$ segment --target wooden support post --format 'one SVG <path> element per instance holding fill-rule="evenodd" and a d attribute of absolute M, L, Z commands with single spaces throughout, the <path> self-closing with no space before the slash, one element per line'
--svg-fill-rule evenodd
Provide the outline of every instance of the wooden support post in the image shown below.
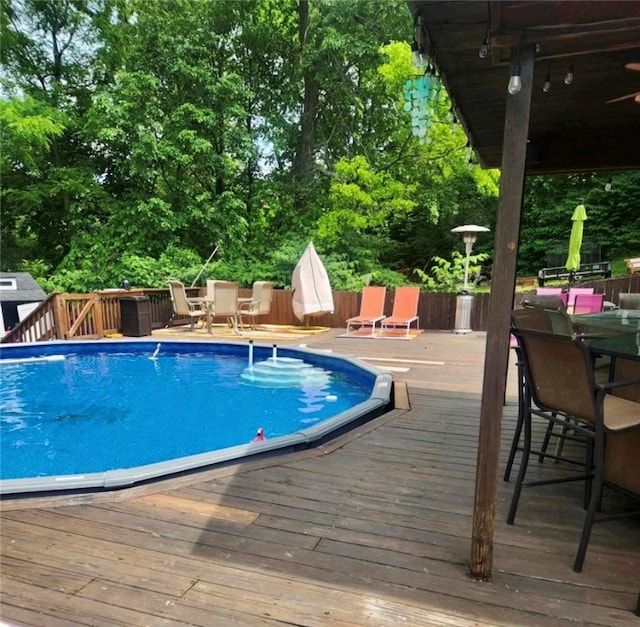
<path fill-rule="evenodd" d="M 470 576 L 474 579 L 486 581 L 491 579 L 493 560 L 493 547 L 503 401 L 506 387 L 505 375 L 508 363 L 510 314 L 513 304 L 520 219 L 523 194 L 534 59 L 534 50 L 531 45 L 519 50 L 522 87 L 518 94 L 507 96 L 501 172 L 500 195 L 496 227 L 493 263 L 492 284 L 485 354 L 484 375 L 480 419 L 470 566 Z M 515 59 L 519 53 L 516 49 L 512 49 L 510 58 Z M 508 78 L 505 74 L 505 93 Z"/>
<path fill-rule="evenodd" d="M 55 293 L 54 309 L 55 331 L 55 337 L 52 339 L 60 339 L 58 340 L 68 339 L 69 321 L 65 298 L 63 294 Z"/>

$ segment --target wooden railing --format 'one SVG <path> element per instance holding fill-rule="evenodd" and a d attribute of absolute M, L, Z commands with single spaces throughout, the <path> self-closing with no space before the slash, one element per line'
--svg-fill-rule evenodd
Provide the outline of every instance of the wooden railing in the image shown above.
<path fill-rule="evenodd" d="M 118 333 L 121 329 L 120 299 L 134 296 L 145 296 L 149 298 L 152 330 L 175 325 L 187 324 L 189 320 L 174 317 L 168 289 L 125 290 L 95 292 L 91 294 L 52 294 L 22 321 L 2 338 L 2 342 L 30 342 L 60 339 L 97 339 Z M 418 307 L 420 328 L 427 330 L 450 330 L 454 328 L 456 307 L 456 294 L 421 292 Z M 311 317 L 304 324 L 344 329 L 347 318 L 357 315 L 360 307 L 360 292 L 333 292 L 334 312 Z M 262 324 L 293 325 L 301 326 L 301 322 L 294 316 L 292 305 L 292 292 L 288 290 L 274 290 L 270 313 L 260 318 Z M 593 286 L 596 292 L 605 293 L 605 299 L 617 304 L 620 292 L 640 292 L 640 275 L 635 274 L 618 278 L 584 283 L 580 286 Z M 477 293 L 475 297 L 471 317 L 471 328 L 477 331 L 485 331 L 488 325 L 490 293 Z M 387 290 L 385 310 L 389 315 L 393 305 L 394 290 Z M 187 294 L 193 297 L 204 294 L 204 288 L 187 288 Z M 526 292 L 518 292 L 513 303 L 517 306 Z M 251 289 L 240 289 L 239 297 L 249 297 Z"/>
<path fill-rule="evenodd" d="M 58 294 L 55 293 L 50 295 L 20 323 L 11 330 L 6 333 L 0 342 L 31 342 L 55 340 L 61 338 L 56 334 L 59 327 L 57 304 L 58 304 Z"/>
<path fill-rule="evenodd" d="M 640 274 L 633 274 L 631 275 L 609 279 L 605 279 L 580 283 L 580 287 L 593 287 L 595 292 L 605 294 L 605 300 L 618 305 L 618 297 L 620 293 L 640 293 Z"/>

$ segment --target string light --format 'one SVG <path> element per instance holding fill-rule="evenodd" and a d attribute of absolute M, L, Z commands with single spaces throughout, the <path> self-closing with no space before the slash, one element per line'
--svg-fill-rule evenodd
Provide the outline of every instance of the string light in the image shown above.
<path fill-rule="evenodd" d="M 547 93 L 549 92 L 551 88 L 550 67 L 550 62 L 549 64 L 543 85 L 543 92 Z"/>
<path fill-rule="evenodd" d="M 516 56 L 515 64 L 512 64 L 512 71 L 508 85 L 508 93 L 512 95 L 518 94 L 521 90 L 522 86 L 521 79 L 521 68 L 519 60 L 519 48 L 518 48 Z"/>
<path fill-rule="evenodd" d="M 508 86 L 508 90 L 509 94 L 513 95 L 518 94 L 521 90 L 522 86 L 521 79 L 521 67 L 519 63 L 515 66 L 514 72 L 511 75 Z"/>
<path fill-rule="evenodd" d="M 574 65 L 572 62 L 564 78 L 564 83 L 567 85 L 571 85 L 574 79 Z"/>
<path fill-rule="evenodd" d="M 490 50 L 489 41 L 489 34 L 487 33 L 479 49 L 478 54 L 481 59 L 485 59 L 488 55 Z"/>

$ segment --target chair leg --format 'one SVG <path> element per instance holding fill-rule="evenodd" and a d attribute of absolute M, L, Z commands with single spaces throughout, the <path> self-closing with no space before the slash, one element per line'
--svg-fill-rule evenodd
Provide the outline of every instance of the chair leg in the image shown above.
<path fill-rule="evenodd" d="M 564 436 L 568 433 L 568 429 L 564 426 L 561 432 L 561 435 L 556 443 L 555 455 L 559 457 L 562 455 L 564 444 Z M 575 421 L 577 425 L 577 420 L 575 420 Z"/>
<path fill-rule="evenodd" d="M 586 443 L 585 462 L 585 473 L 587 477 L 585 480 L 583 502 L 584 509 L 588 509 L 591 500 L 593 488 L 593 483 L 595 476 L 596 470 L 594 467 L 595 444 L 593 439 L 589 439 Z M 599 510 L 602 496 L 601 494 L 597 506 Z"/>
<path fill-rule="evenodd" d="M 549 422 L 545 434 L 541 448 L 541 453 L 539 456 L 538 461 L 543 464 L 544 460 L 546 451 L 547 451 L 551 436 L 553 432 L 554 424 L 553 422 Z"/>
<path fill-rule="evenodd" d="M 521 463 L 517 478 L 507 519 L 507 524 L 512 525 L 514 522 L 523 484 L 527 469 L 531 450 L 531 414 L 528 407 L 525 407 L 524 416 L 524 436 L 523 451 Z"/>
<path fill-rule="evenodd" d="M 604 468 L 604 433 L 596 433 L 595 440 L 592 445 L 587 444 L 587 459 L 588 469 L 594 461 L 595 463 L 592 478 L 585 481 L 585 499 L 586 495 L 587 485 L 589 490 L 589 502 L 578 549 L 573 568 L 574 572 L 581 572 L 582 570 L 593 525 L 596 517 L 596 513 L 600 506 L 602 495 Z"/>
<path fill-rule="evenodd" d="M 518 449 L 521 436 L 525 409 L 525 396 L 526 398 L 524 376 L 522 363 L 519 359 L 517 363 L 518 389 L 518 415 L 514 434 L 507 463 L 503 479 L 506 483 L 510 480 L 510 476 L 516 453 Z"/>

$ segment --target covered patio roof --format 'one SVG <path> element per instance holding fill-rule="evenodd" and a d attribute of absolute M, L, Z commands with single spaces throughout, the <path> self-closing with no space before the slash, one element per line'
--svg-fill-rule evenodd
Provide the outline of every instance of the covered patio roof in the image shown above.
<path fill-rule="evenodd" d="M 491 295 L 480 415 L 470 563 L 471 578 L 489 581 L 492 575 L 500 439 L 509 345 L 510 314 L 513 307 L 521 212 L 525 175 L 640 169 L 640 102 L 635 101 L 640 92 L 640 1 L 507 1 L 503 2 L 407 0 L 414 19 L 414 39 L 436 67 L 482 166 L 501 168 L 500 191 L 496 220 Z M 507 91 L 512 74 L 521 76 L 520 88 Z M 489 46 L 486 56 L 479 53 L 483 42 Z M 548 74 L 551 89 L 542 89 Z M 570 70 L 574 80 L 564 79 Z"/>
<path fill-rule="evenodd" d="M 439 1 L 407 0 L 416 23 L 416 38 L 436 66 L 453 102 L 457 114 L 483 167 L 501 166 L 507 92 L 511 66 L 517 63 L 518 49 L 533 44 L 535 51 L 526 169 L 527 174 L 585 171 L 605 171 L 640 168 L 640 105 L 631 94 L 640 95 L 640 1 L 504 1 Z M 489 48 L 486 58 L 480 58 L 479 50 L 485 40 Z M 573 68 L 573 80 L 568 86 L 563 79 Z M 550 79 L 550 90 L 542 91 L 547 75 Z"/>

